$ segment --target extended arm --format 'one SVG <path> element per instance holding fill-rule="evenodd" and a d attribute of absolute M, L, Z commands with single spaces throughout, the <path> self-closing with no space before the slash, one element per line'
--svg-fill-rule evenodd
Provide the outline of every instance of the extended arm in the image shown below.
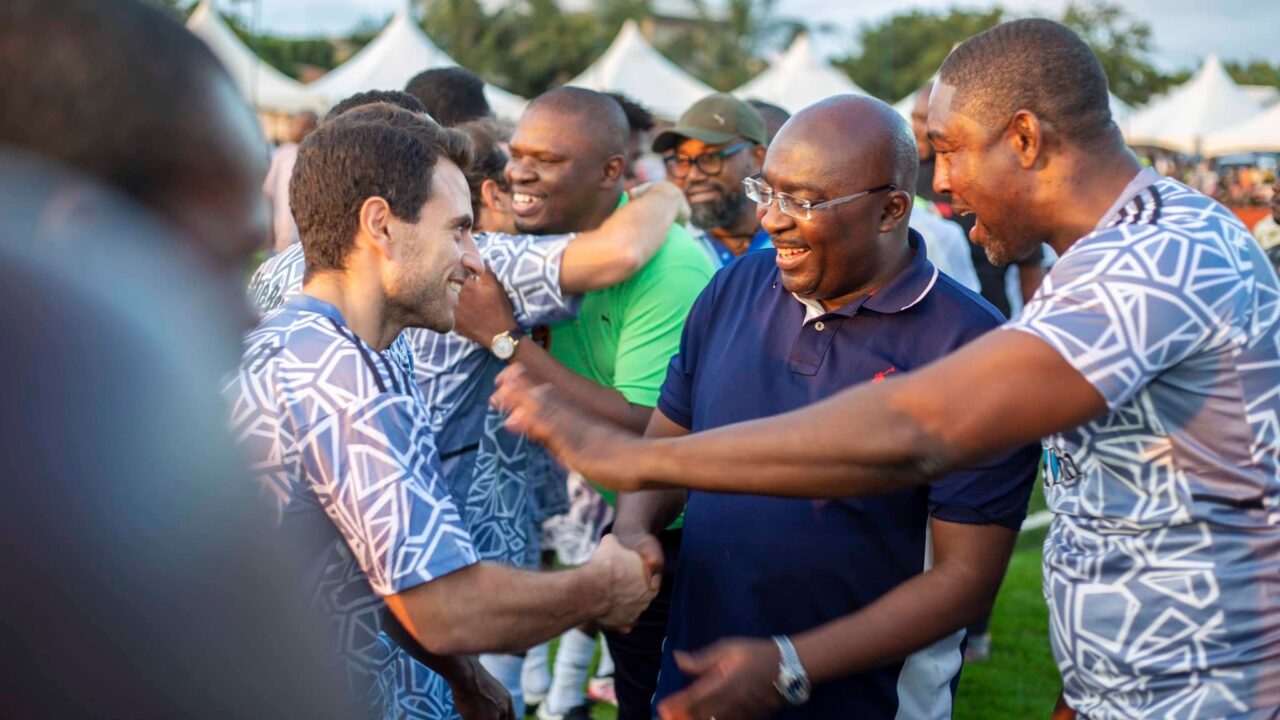
<path fill-rule="evenodd" d="M 655 182 L 632 191 L 632 199 L 614 213 L 597 229 L 580 234 L 568 243 L 561 259 L 560 286 L 564 294 L 574 294 L 611 287 L 628 279 L 647 263 L 658 250 L 685 207 L 685 200 L 680 189 L 668 182 Z"/>
<path fill-rule="evenodd" d="M 1105 412 L 1107 405 L 1097 390 L 1047 343 L 1024 332 L 994 330 L 945 358 L 899 378 L 858 386 L 801 410 L 679 438 L 643 441 L 596 424 L 557 402 L 556 395 L 509 368 L 494 402 L 512 411 L 508 425 L 546 444 L 567 464 L 600 483 L 621 490 L 667 487 L 813 498 L 873 494 L 929 481 L 952 469 L 969 466 L 1058 431 L 1075 427 Z"/>
<path fill-rule="evenodd" d="M 428 652 L 442 656 L 486 652 L 519 652 L 595 618 L 605 625 L 629 625 L 648 604 L 657 588 L 651 588 L 640 556 L 623 549 L 611 538 L 606 538 L 586 565 L 561 572 L 538 573 L 485 563 L 475 564 L 386 598 L 387 605 L 403 625 Z"/>
<path fill-rule="evenodd" d="M 567 401 L 588 414 L 634 433 L 644 432 L 654 408 L 630 403 L 618 390 L 600 385 L 570 370 L 550 355 L 545 349 L 533 342 L 520 342 L 513 359 L 523 364 L 542 382 L 550 384 Z"/>

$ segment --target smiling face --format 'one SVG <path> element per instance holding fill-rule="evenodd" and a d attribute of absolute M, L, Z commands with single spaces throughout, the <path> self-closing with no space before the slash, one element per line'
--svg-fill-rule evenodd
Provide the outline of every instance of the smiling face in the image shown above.
<path fill-rule="evenodd" d="M 764 149 L 753 145 L 724 158 L 719 172 L 713 175 L 706 174 L 694 163 L 690 163 L 686 177 L 679 178 L 668 173 L 668 179 L 683 190 L 692 212 L 691 221 L 697 228 L 706 229 L 729 227 L 742 217 L 753 214 L 750 202 L 746 197 L 742 183 L 745 178 L 760 172 L 760 157 Z M 676 155 L 692 158 L 715 152 L 742 142 L 740 137 L 726 143 L 710 144 L 694 138 L 686 138 L 674 149 Z"/>
<path fill-rule="evenodd" d="M 955 88 L 940 81 L 932 90 L 928 118 L 928 136 L 936 157 L 934 191 L 950 194 L 953 208 L 961 214 L 973 214 L 976 220 L 969 239 L 982 247 L 993 264 L 1002 266 L 1028 258 L 1046 236 L 1035 226 L 1037 215 L 1030 206 L 1035 178 L 1032 172 L 1023 169 L 1006 136 L 1007 128 L 987 128 L 952 108 Z"/>
<path fill-rule="evenodd" d="M 592 230 L 616 204 L 620 178 L 625 161 L 620 155 L 611 156 L 590 140 L 575 118 L 552 108 L 534 105 L 525 112 L 510 142 L 510 158 L 505 172 L 511 189 L 516 228 L 522 233 L 551 234 Z M 610 189 L 616 191 L 612 197 L 605 197 Z"/>
<path fill-rule="evenodd" d="M 429 199 L 423 205 L 416 224 L 393 217 L 387 226 L 395 247 L 390 262 L 384 272 L 384 285 L 387 298 L 395 313 L 403 318 L 407 326 L 428 328 L 437 332 L 448 332 L 454 327 L 454 312 L 463 283 L 470 275 L 484 270 L 471 234 L 472 214 L 467 182 L 460 169 L 450 161 L 442 158 L 434 169 Z"/>
<path fill-rule="evenodd" d="M 828 309 L 836 309 L 867 290 L 882 269 L 882 232 L 891 193 L 881 192 L 813 212 L 810 220 L 797 219 L 781 213 L 776 202 L 756 210 L 762 228 L 770 234 L 777 249 L 777 263 L 784 288 L 798 296 L 820 302 Z M 856 193 L 891 181 L 889 168 L 875 158 L 877 153 L 846 149 L 835 158 L 827 144 L 793 121 L 775 139 L 765 159 L 762 180 L 775 191 L 816 202 Z"/>

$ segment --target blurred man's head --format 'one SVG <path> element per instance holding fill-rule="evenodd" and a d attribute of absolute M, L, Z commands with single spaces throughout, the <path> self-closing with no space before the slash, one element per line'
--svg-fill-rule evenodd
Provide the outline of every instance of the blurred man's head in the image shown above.
<path fill-rule="evenodd" d="M 407 93 L 400 91 L 373 90 L 355 93 L 336 104 L 326 113 L 324 121 L 328 122 L 354 108 L 375 103 L 387 103 L 416 113 L 427 114 L 427 108 L 419 99 Z"/>
<path fill-rule="evenodd" d="M 616 208 L 622 193 L 626 146 L 629 130 L 623 110 L 613 98 L 593 91 L 574 87 L 561 87 L 547 92 L 531 101 L 518 124 L 510 144 L 510 159 L 505 173 L 511 186 L 517 228 L 522 232 L 544 234 L 593 230 Z"/>
<path fill-rule="evenodd" d="M 210 265 L 238 283 L 249 256 L 268 237 L 268 212 L 260 193 L 269 155 L 257 121 L 231 79 L 204 44 L 156 8 L 131 0 L 7 0 L 0 4 L 0 62 L 6 76 L 0 90 L 0 142 L 70 165 L 130 195 L 172 223 Z"/>
<path fill-rule="evenodd" d="M 932 160 L 934 156 L 934 151 L 928 140 L 928 116 L 929 102 L 934 84 L 930 81 L 920 88 L 916 95 L 911 114 L 911 123 L 917 146 L 919 159 L 922 163 Z"/>
<path fill-rule="evenodd" d="M 504 171 L 509 159 L 506 147 L 511 138 L 512 128 L 508 122 L 490 119 L 470 121 L 456 128 L 471 137 L 475 150 L 475 158 L 467 176 L 477 232 L 500 232 L 514 234 L 516 230 L 510 188 Z"/>
<path fill-rule="evenodd" d="M 766 145 L 771 144 L 781 127 L 790 119 L 791 115 L 788 111 L 777 105 L 756 99 L 746 101 L 760 114 L 765 126 Z"/>
<path fill-rule="evenodd" d="M 626 166 L 624 170 L 624 177 L 629 188 L 641 180 L 636 176 L 637 164 L 644 152 L 648 133 L 653 130 L 655 125 L 653 116 L 648 110 L 624 94 L 620 93 L 606 93 L 620 104 L 625 114 L 629 129 L 629 133 L 626 151 Z"/>
<path fill-rule="evenodd" d="M 290 126 L 289 140 L 295 143 L 299 143 L 311 132 L 315 129 L 318 123 L 318 119 L 315 113 L 310 111 L 303 111 L 292 116 Z"/>
<path fill-rule="evenodd" d="M 424 327 L 442 332 L 452 329 L 457 296 L 468 273 L 481 271 L 471 237 L 472 214 L 464 171 L 471 162 L 471 143 L 463 133 L 442 128 L 419 115 L 383 104 L 354 109 L 316 130 L 301 145 L 290 188 L 290 199 L 305 254 L 308 280 L 322 273 L 339 274 L 351 279 L 370 280 L 380 288 L 388 317 L 405 326 Z"/>
<path fill-rule="evenodd" d="M 1065 172 L 1074 172 L 1077 163 L 1097 163 L 1126 151 L 1117 126 L 1111 117 L 1106 75 L 1090 47 L 1070 29 L 1050 20 L 1030 19 L 1008 22 L 975 36 L 958 46 L 943 64 L 929 100 L 928 136 L 937 157 L 933 188 L 939 193 L 950 193 L 955 210 L 976 215 L 970 238 L 984 248 L 992 264 L 1003 265 L 1027 258 L 1060 227 L 1056 215 L 1071 198 L 1064 192 Z"/>
<path fill-rule="evenodd" d="M 484 81 L 466 68 L 456 67 L 430 68 L 416 75 L 407 83 L 405 91 L 420 100 L 434 119 L 446 128 L 473 120 L 494 116 L 484 93 Z"/>
<path fill-rule="evenodd" d="M 900 258 L 906 241 L 918 166 L 914 140 L 906 121 L 892 108 L 878 100 L 857 94 L 834 97 L 806 108 L 788 122 L 770 147 L 758 188 L 762 200 L 757 209 L 763 229 L 770 233 L 777 250 L 777 262 L 785 289 L 833 309 L 873 289 L 872 281 L 882 276 L 886 264 Z M 829 202 L 827 207 L 805 207 Z"/>
<path fill-rule="evenodd" d="M 692 210 L 691 222 L 697 227 L 708 230 L 733 226 L 752 219 L 754 208 L 744 193 L 743 180 L 760 172 L 765 155 L 766 132 L 763 119 L 753 106 L 728 94 L 715 94 L 698 101 L 683 114 L 676 125 L 654 137 L 653 150 L 662 155 L 668 179 L 683 189 Z"/>

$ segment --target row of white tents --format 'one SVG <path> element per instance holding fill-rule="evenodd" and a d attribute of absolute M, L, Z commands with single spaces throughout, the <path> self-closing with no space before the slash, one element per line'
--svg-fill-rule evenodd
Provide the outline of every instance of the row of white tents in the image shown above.
<path fill-rule="evenodd" d="M 310 110 L 320 112 L 347 95 L 366 90 L 403 88 L 410 77 L 427 68 L 458 65 L 450 56 L 433 43 L 406 11 L 399 11 L 377 37 L 344 63 L 308 86 L 288 77 L 257 57 L 230 29 L 207 0 L 203 0 L 188 19 L 188 29 L 204 40 L 222 61 L 250 102 L 261 111 L 283 113 Z M 1280 92 L 1271 88 L 1240 87 L 1229 76 L 1216 55 L 1211 56 L 1189 81 L 1137 111 L 1112 96 L 1112 112 L 1130 144 L 1208 156 L 1259 151 L 1280 152 Z M 651 46 L 633 21 L 627 21 L 602 57 L 567 84 L 599 90 L 625 93 L 664 119 L 671 120 L 714 89 L 694 78 Z M 866 92 L 819 56 L 804 33 L 765 71 L 733 92 L 739 96 L 767 101 L 793 112 L 832 95 Z M 517 118 L 527 101 L 490 83 L 485 93 L 497 115 Z M 909 117 L 915 94 L 894 105 Z"/>

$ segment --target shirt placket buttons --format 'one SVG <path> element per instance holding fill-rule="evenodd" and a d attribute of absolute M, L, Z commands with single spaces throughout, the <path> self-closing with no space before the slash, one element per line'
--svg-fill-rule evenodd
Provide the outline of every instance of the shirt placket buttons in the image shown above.
<path fill-rule="evenodd" d="M 825 331 L 825 324 L 821 321 L 817 321 L 814 325 L 814 329 L 819 332 Z"/>

